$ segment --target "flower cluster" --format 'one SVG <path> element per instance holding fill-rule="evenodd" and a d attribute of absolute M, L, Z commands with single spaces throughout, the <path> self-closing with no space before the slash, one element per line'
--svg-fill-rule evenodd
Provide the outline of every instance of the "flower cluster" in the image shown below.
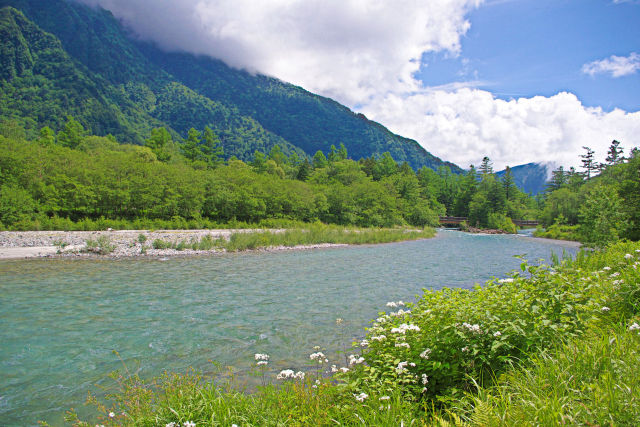
<path fill-rule="evenodd" d="M 349 365 L 358 364 L 362 363 L 366 360 L 362 357 L 361 357 L 354 355 L 349 355 Z"/>
<path fill-rule="evenodd" d="M 268 354 L 255 353 L 254 357 L 257 362 L 257 365 L 260 366 L 265 366 L 268 364 L 269 356 Z"/>
<path fill-rule="evenodd" d="M 305 375 L 302 371 L 294 372 L 293 370 L 289 369 L 284 369 L 286 370 L 283 370 L 278 374 L 276 378 L 280 380 L 294 379 L 298 379 L 303 380 L 305 376 Z"/>
<path fill-rule="evenodd" d="M 308 357 L 312 360 L 316 361 L 320 364 L 324 363 L 328 363 L 328 359 L 325 357 L 324 353 L 320 352 L 315 352 L 317 353 L 313 353 Z"/>
<path fill-rule="evenodd" d="M 396 308 L 401 306 L 405 306 L 405 304 L 403 301 L 400 301 L 396 302 L 389 302 L 385 305 L 388 307 L 392 308 Z"/>
<path fill-rule="evenodd" d="M 355 399 L 360 402 L 364 402 L 368 397 L 368 394 L 367 394 L 363 392 L 359 394 L 358 395 L 354 394 Z"/>
<path fill-rule="evenodd" d="M 399 334 L 403 334 L 403 335 L 408 331 L 420 331 L 420 328 L 417 326 L 412 324 L 408 324 L 404 323 L 406 324 L 401 324 L 399 327 L 391 329 L 391 333 Z"/>
<path fill-rule="evenodd" d="M 472 325 L 468 323 L 465 322 L 461 325 L 465 328 L 471 332 L 478 334 L 482 333 L 482 332 L 479 325 L 478 324 L 474 324 Z"/>

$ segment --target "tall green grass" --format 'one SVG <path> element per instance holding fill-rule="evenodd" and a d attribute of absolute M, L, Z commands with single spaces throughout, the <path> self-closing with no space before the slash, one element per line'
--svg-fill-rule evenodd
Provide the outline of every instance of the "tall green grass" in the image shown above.
<path fill-rule="evenodd" d="M 187 241 L 166 241 L 159 239 L 154 240 L 152 245 L 154 249 L 171 249 L 182 250 L 186 249 L 199 250 L 208 250 L 217 249 L 232 252 L 279 247 L 291 247 L 322 244 L 373 244 L 430 238 L 435 235 L 435 230 L 430 228 L 421 229 L 371 229 L 349 228 L 320 224 L 308 224 L 303 228 L 298 228 L 275 231 L 266 231 L 238 232 L 232 233 L 228 240 L 223 238 L 214 239 L 210 236 L 205 236 L 199 240 Z"/>

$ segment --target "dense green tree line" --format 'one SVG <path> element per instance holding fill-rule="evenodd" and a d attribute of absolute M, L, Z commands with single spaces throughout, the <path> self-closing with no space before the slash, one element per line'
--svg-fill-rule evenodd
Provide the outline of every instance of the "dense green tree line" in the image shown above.
<path fill-rule="evenodd" d="M 603 246 L 613 241 L 624 238 L 632 240 L 640 240 L 640 151 L 634 147 L 626 158 L 619 142 L 614 140 L 609 148 L 605 163 L 599 164 L 594 161 L 594 151 L 584 146 L 585 152 L 581 157 L 583 171 L 576 171 L 573 167 L 566 172 L 562 166 L 554 171 L 548 188 L 540 218 L 546 227 L 560 236 L 563 229 L 566 237 L 578 239 L 592 246 Z"/>
<path fill-rule="evenodd" d="M 235 220 L 254 223 L 267 219 L 287 219 L 364 226 L 390 226 L 402 224 L 421 226 L 438 224 L 438 216 L 447 214 L 471 217 L 473 225 L 502 227 L 508 215 L 523 217 L 531 214 L 529 198 L 487 170 L 477 176 L 474 168 L 465 176 L 454 175 L 446 166 L 434 171 L 425 167 L 416 172 L 406 163 L 397 164 L 388 153 L 356 161 L 349 159 L 345 145 L 332 146 L 327 154 L 319 151 L 310 159 L 294 152 L 287 156 L 277 144 L 267 153 L 256 151 L 251 162 L 246 163 L 233 157 L 225 163 L 222 159 L 223 152 L 218 136 L 207 127 L 201 131 L 191 128 L 184 139 L 176 139 L 164 128 L 155 128 L 143 146 L 119 144 L 112 138 L 88 135 L 81 124 L 70 116 L 57 133 L 48 127 L 42 128 L 37 138 L 28 141 L 19 125 L 3 122 L 0 143 L 0 190 L 2 194 L 0 221 L 6 227 L 27 227 L 39 218 L 61 217 L 77 221 L 85 218 L 136 219 L 191 219 L 204 218 L 223 223 Z"/>

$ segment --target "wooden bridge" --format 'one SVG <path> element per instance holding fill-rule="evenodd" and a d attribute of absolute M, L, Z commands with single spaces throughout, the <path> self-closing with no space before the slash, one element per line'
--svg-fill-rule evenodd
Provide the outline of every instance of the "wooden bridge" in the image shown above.
<path fill-rule="evenodd" d="M 460 224 L 464 222 L 468 222 L 468 217 L 454 217 L 446 216 L 439 218 L 440 224 L 445 224 L 456 225 Z M 535 227 L 540 224 L 538 221 L 524 220 L 511 220 L 515 225 L 519 227 Z"/>

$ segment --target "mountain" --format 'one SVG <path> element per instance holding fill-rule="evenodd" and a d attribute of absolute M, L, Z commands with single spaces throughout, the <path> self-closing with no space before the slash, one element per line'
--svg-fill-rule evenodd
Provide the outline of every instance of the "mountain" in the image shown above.
<path fill-rule="evenodd" d="M 448 166 L 457 174 L 462 171 L 458 166 L 435 157 L 414 141 L 392 133 L 379 123 L 374 122 L 338 103 L 277 79 L 232 68 L 217 59 L 163 51 L 153 44 L 136 40 L 110 12 L 66 0 L 1 0 L 0 31 L 2 35 L 0 58 L 3 68 L 0 77 L 0 117 L 17 119 L 28 128 L 35 129 L 45 125 L 59 129 L 67 114 L 71 114 L 93 133 L 100 135 L 112 134 L 121 142 L 143 143 L 153 127 L 165 126 L 175 135 L 185 136 L 188 129 L 210 127 L 220 136 L 227 157 L 233 155 L 243 160 L 250 160 L 255 150 L 267 152 L 277 143 L 285 152 L 311 156 L 318 150 L 328 152 L 331 145 L 345 145 L 351 158 L 378 156 L 387 151 L 399 162 L 406 161 L 414 168 Z"/>
<path fill-rule="evenodd" d="M 530 163 L 517 166 L 511 168 L 511 172 L 515 183 L 522 191 L 535 195 L 542 193 L 545 189 L 547 183 L 551 177 L 551 173 L 555 168 L 552 163 Z M 505 170 L 496 173 L 500 177 L 504 176 Z"/>

